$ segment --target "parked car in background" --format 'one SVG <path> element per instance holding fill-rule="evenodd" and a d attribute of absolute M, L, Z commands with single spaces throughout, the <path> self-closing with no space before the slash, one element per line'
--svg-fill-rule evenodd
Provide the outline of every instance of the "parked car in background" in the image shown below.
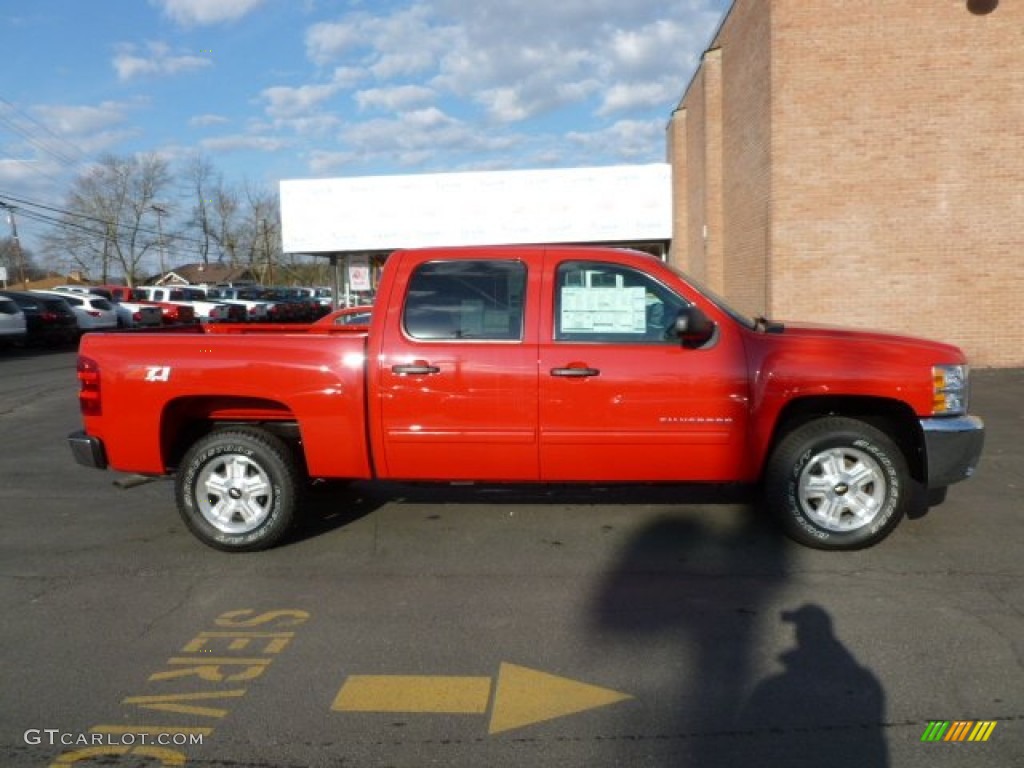
<path fill-rule="evenodd" d="M 23 311 L 14 300 L 0 295 L 0 347 L 24 343 L 26 336 L 26 319 Z"/>
<path fill-rule="evenodd" d="M 355 307 L 340 308 L 329 313 L 314 323 L 317 327 L 326 325 L 333 326 L 368 327 L 370 322 L 372 306 L 353 306 Z"/>
<path fill-rule="evenodd" d="M 61 285 L 54 287 L 54 291 L 62 293 L 84 294 L 102 297 L 111 303 L 117 315 L 117 324 L 119 328 L 148 328 L 160 326 L 163 322 L 163 314 L 158 306 L 130 301 L 119 301 L 111 290 L 98 286 Z"/>
<path fill-rule="evenodd" d="M 209 287 L 201 288 L 197 287 L 193 290 L 201 291 L 205 298 L 210 301 L 222 302 L 226 304 L 241 306 L 245 310 L 247 320 L 253 322 L 266 322 L 270 319 L 268 312 L 268 302 L 252 299 L 248 299 L 241 297 L 236 289 L 227 288 Z"/>
<path fill-rule="evenodd" d="M 245 288 L 218 286 L 217 290 L 219 294 L 235 300 L 248 301 L 256 301 L 266 306 L 266 313 L 265 322 L 286 322 L 294 320 L 294 312 L 290 303 L 272 297 L 259 287 L 251 287 Z"/>
<path fill-rule="evenodd" d="M 76 318 L 79 332 L 83 333 L 92 331 L 116 329 L 118 327 L 117 314 L 112 303 L 105 298 L 91 294 L 63 293 L 55 291 L 41 291 L 30 292 L 49 296 L 53 296 L 63 300 L 70 306 Z"/>
<path fill-rule="evenodd" d="M 314 300 L 303 295 L 295 289 L 288 287 L 270 287 L 264 289 L 264 297 L 286 304 L 288 311 L 287 317 L 289 321 L 303 323 L 311 323 L 326 313 L 320 311 L 320 305 Z"/>
<path fill-rule="evenodd" d="M 244 322 L 246 318 L 244 308 L 206 300 L 198 289 L 190 289 L 178 287 L 154 286 L 139 286 L 135 290 L 149 300 L 191 307 L 195 313 L 195 317 L 202 323 L 216 322 Z"/>
<path fill-rule="evenodd" d="M 129 287 L 120 285 L 104 285 L 97 288 L 109 291 L 115 301 L 136 305 L 155 306 L 161 311 L 162 325 L 168 326 L 197 323 L 194 307 L 189 305 L 151 300 L 139 290 Z"/>
<path fill-rule="evenodd" d="M 70 306 L 60 296 L 18 291 L 3 290 L 0 294 L 14 300 L 23 311 L 26 322 L 26 343 L 33 345 L 53 346 L 75 342 L 80 334 L 76 317 Z"/>
<path fill-rule="evenodd" d="M 333 309 L 333 304 L 332 289 L 325 287 L 296 287 L 292 289 L 296 295 L 303 297 L 318 306 L 318 317 L 326 314 Z"/>

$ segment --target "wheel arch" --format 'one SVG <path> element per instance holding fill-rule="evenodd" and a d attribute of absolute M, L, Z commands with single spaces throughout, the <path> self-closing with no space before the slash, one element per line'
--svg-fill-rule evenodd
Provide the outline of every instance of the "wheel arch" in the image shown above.
<path fill-rule="evenodd" d="M 886 398 L 859 396 L 816 396 L 796 399 L 787 404 L 780 413 L 768 447 L 767 456 L 771 456 L 777 446 L 789 433 L 803 425 L 816 419 L 831 416 L 847 417 L 862 421 L 885 433 L 897 446 L 905 458 L 909 472 L 916 481 L 923 482 L 926 472 L 923 440 L 919 419 L 911 407 L 902 401 Z"/>
<path fill-rule="evenodd" d="M 193 396 L 179 398 L 167 403 L 161 415 L 160 428 L 160 442 L 164 465 L 172 471 L 177 468 L 191 445 L 204 436 L 216 430 L 242 426 L 259 427 L 284 439 L 295 450 L 302 443 L 296 416 L 285 403 L 271 399 L 242 396 L 222 396 Z M 302 461 L 301 450 L 297 450 L 297 458 Z"/>

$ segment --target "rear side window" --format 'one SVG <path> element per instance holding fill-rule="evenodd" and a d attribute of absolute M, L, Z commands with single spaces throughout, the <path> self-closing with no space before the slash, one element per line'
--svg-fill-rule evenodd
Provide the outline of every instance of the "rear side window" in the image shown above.
<path fill-rule="evenodd" d="M 12 300 L 5 298 L 0 298 L 0 314 L 11 315 L 17 314 L 19 311 L 17 304 Z"/>
<path fill-rule="evenodd" d="M 403 313 L 403 327 L 407 335 L 414 339 L 429 340 L 494 340 L 515 341 L 522 340 L 526 277 L 526 267 L 522 262 L 507 260 L 456 260 L 423 263 L 416 268 L 410 280 Z"/>

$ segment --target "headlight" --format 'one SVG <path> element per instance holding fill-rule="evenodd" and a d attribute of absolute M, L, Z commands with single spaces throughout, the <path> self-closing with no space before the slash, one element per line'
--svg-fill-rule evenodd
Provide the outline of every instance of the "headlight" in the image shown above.
<path fill-rule="evenodd" d="M 933 414 L 938 415 L 961 415 L 967 413 L 969 388 L 968 384 L 969 374 L 969 369 L 967 365 L 939 365 L 933 367 Z"/>

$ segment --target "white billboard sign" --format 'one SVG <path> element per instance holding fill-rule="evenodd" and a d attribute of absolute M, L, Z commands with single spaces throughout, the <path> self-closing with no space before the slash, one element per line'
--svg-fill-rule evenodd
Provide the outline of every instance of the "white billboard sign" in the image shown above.
<path fill-rule="evenodd" d="M 390 250 L 401 247 L 668 240 L 671 236 L 671 177 L 669 164 L 563 169 L 290 180 L 280 182 L 283 248 L 287 253 L 319 253 Z"/>

